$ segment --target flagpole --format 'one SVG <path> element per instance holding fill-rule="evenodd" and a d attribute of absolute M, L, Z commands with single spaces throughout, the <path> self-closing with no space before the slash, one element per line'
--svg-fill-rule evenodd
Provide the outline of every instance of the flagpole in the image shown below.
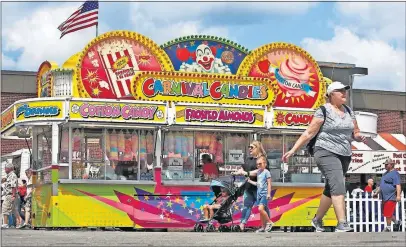
<path fill-rule="evenodd" d="M 96 24 L 96 38 L 98 35 L 98 24 Z"/>

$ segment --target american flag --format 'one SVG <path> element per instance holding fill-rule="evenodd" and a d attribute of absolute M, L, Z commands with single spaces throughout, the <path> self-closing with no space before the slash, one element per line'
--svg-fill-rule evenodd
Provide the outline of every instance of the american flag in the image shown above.
<path fill-rule="evenodd" d="M 69 33 L 73 32 L 93 26 L 98 24 L 98 8 L 99 6 L 98 1 L 87 1 L 65 21 L 59 25 L 58 29 L 62 32 L 60 38 Z"/>

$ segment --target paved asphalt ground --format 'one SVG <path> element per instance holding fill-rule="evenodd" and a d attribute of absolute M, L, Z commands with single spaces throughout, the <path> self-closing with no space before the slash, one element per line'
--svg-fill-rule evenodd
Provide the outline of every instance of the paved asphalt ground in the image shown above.
<path fill-rule="evenodd" d="M 274 246 L 308 246 L 308 247 L 321 246 L 406 246 L 405 233 L 401 232 L 391 233 L 334 233 L 328 232 L 324 233 L 302 232 L 304 233 L 288 232 L 256 233 L 252 232 L 242 233 L 205 233 L 183 232 L 132 232 L 110 231 L 60 231 L 38 230 L 23 230 L 7 229 L 1 231 L 1 245 L 6 246 L 103 246 L 206 246 Z"/>

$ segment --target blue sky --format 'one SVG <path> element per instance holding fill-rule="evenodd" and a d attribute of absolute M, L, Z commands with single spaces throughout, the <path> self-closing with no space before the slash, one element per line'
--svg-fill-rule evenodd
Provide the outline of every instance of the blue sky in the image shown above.
<path fill-rule="evenodd" d="M 99 33 L 120 29 L 132 30 L 148 36 L 159 44 L 177 37 L 194 34 L 207 34 L 229 38 L 251 50 L 267 43 L 280 41 L 293 43 L 305 49 L 318 61 L 353 63 L 359 66 L 368 67 L 369 75 L 356 82 L 358 88 L 405 91 L 405 3 L 343 2 L 264 2 L 260 3 L 204 2 L 157 3 L 149 2 L 100 2 Z M 72 55 L 82 49 L 95 35 L 95 29 L 91 28 L 67 35 L 60 40 L 57 26 L 81 5 L 82 1 L 77 2 L 2 2 L 2 69 L 23 70 L 36 71 L 43 60 L 55 61 L 60 65 Z"/>

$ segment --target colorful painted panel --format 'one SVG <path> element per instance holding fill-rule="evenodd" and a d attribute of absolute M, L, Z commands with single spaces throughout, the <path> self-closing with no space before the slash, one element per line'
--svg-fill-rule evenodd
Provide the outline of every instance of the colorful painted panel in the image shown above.
<path fill-rule="evenodd" d="M 53 205 L 51 201 L 52 199 L 52 184 L 43 184 L 41 185 L 37 185 L 35 188 L 32 199 L 32 212 L 33 216 L 32 223 L 33 226 L 52 227 L 53 221 L 58 216 L 51 214 L 53 209 Z M 48 217 L 49 213 L 52 217 Z"/>
<path fill-rule="evenodd" d="M 131 92 L 131 80 L 135 74 L 141 71 L 167 71 L 174 70 L 171 63 L 163 50 L 151 40 L 139 34 L 126 31 L 115 31 L 99 36 L 89 43 L 82 53 L 79 60 L 77 68 L 76 75 L 79 79 L 79 85 L 78 92 L 80 97 L 89 98 L 130 99 L 135 99 Z"/>
<path fill-rule="evenodd" d="M 43 205 L 48 207 L 42 208 L 46 212 L 53 212 L 50 218 L 51 223 L 46 226 L 59 227 L 108 227 L 165 228 L 192 228 L 203 216 L 203 205 L 211 203 L 214 197 L 208 186 L 176 186 L 172 187 L 147 185 L 107 185 L 75 184 L 60 184 L 58 197 L 53 197 L 53 203 Z M 323 188 L 275 187 L 272 192 L 269 206 L 271 213 L 271 219 L 279 226 L 309 226 L 319 203 L 319 199 Z M 241 214 L 243 205 L 241 196 L 231 207 L 234 222 L 238 224 Z M 259 227 L 260 223 L 258 208 L 254 206 L 252 213 L 247 224 L 248 226 Z M 336 222 L 332 208 L 324 218 L 326 226 L 334 226 Z M 37 227 L 46 225 L 47 220 L 43 218 L 35 220 Z M 35 191 L 36 195 L 41 191 Z M 37 201 L 34 203 L 43 203 Z"/>
<path fill-rule="evenodd" d="M 299 47 L 291 44 L 281 43 L 274 43 L 258 48 L 251 52 L 249 56 L 245 59 L 238 72 L 239 75 L 268 78 L 272 81 L 277 83 L 279 88 L 274 106 L 279 107 L 312 108 L 316 108 L 324 103 L 325 85 L 321 72 L 315 60 L 305 51 Z"/>
<path fill-rule="evenodd" d="M 231 41 L 229 41 L 223 38 L 219 38 L 212 36 L 198 35 L 194 35 L 176 39 L 161 46 L 169 56 L 176 71 L 207 73 L 230 74 L 236 74 L 241 63 L 248 53 L 248 50 L 241 46 Z"/>

